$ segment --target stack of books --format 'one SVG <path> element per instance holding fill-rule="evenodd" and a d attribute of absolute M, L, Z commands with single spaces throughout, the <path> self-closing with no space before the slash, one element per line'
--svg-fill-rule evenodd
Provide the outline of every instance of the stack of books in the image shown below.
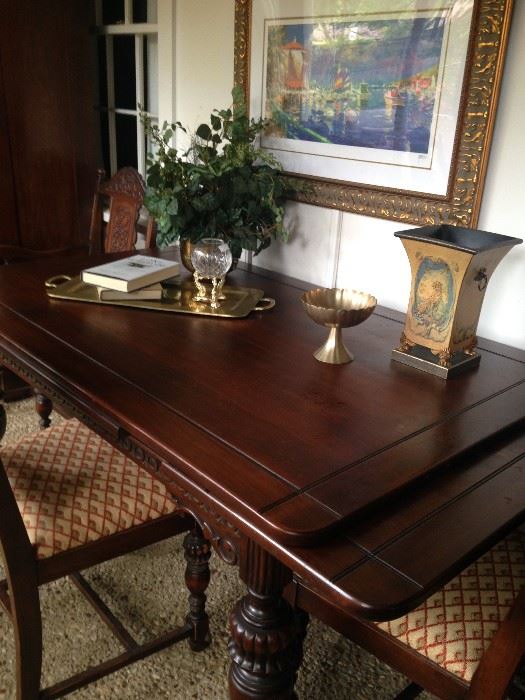
<path fill-rule="evenodd" d="M 101 301 L 132 300 L 160 300 L 163 295 L 163 287 L 161 283 L 179 275 L 180 267 L 178 262 L 144 255 L 134 255 L 129 257 L 100 265 L 82 271 L 81 278 L 83 282 L 97 287 L 98 296 Z"/>

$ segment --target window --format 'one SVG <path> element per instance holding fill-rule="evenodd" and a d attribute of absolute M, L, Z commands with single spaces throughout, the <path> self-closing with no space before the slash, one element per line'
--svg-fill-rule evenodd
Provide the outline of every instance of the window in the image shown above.
<path fill-rule="evenodd" d="M 164 44 L 164 55 L 172 42 L 172 0 L 136 0 L 95 0 L 97 31 L 98 35 L 99 83 L 99 101 L 98 108 L 100 112 L 103 156 L 106 172 L 112 174 L 124 166 L 133 166 L 145 175 L 145 158 L 148 147 L 138 111 L 139 104 L 157 120 L 159 113 L 158 87 L 159 83 L 159 42 Z M 170 56 L 165 64 L 169 73 L 165 82 L 172 83 Z M 158 8 L 162 15 L 163 29 L 159 38 Z M 171 103 L 164 117 L 172 122 Z"/>

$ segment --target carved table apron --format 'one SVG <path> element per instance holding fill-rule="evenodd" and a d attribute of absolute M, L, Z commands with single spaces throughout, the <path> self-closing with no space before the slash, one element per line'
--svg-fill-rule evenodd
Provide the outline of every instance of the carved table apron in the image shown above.
<path fill-rule="evenodd" d="M 33 386 L 41 397 L 39 411 L 45 426 L 51 404 L 80 419 L 166 484 L 181 508 L 193 515 L 218 554 L 228 563 L 237 564 L 249 591 L 230 615 L 231 698 L 291 698 L 306 626 L 306 616 L 294 602 L 329 621 L 331 615 L 361 615 L 375 619 L 393 618 L 414 606 L 525 517 L 525 429 L 525 353 L 483 342 L 480 368 L 448 383 L 388 360 L 401 330 L 399 315 L 381 310 L 347 336 L 356 361 L 344 367 L 321 365 L 311 356 L 325 334 L 306 317 L 300 306 L 301 283 L 238 269 L 231 283 L 260 288 L 278 301 L 275 310 L 243 319 L 215 319 L 47 299 L 43 281 L 58 273 L 74 274 L 98 261 L 82 256 L 36 262 L 0 270 L 0 361 Z"/>

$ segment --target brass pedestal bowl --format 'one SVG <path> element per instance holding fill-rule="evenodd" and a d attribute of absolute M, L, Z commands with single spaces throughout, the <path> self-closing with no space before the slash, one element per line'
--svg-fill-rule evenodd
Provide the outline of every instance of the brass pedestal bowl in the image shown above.
<path fill-rule="evenodd" d="M 373 312 L 377 303 L 376 298 L 367 293 L 354 290 L 319 288 L 304 293 L 301 298 L 305 310 L 313 321 L 330 329 L 326 342 L 314 353 L 314 357 L 319 361 L 332 364 L 343 364 L 353 361 L 354 357 L 347 349 L 343 343 L 341 329 L 357 325 L 366 320 Z"/>

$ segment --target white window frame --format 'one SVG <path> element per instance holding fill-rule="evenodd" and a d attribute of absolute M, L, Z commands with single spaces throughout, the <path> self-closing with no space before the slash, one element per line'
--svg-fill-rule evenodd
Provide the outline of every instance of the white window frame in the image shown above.
<path fill-rule="evenodd" d="M 135 70 L 136 104 L 144 104 L 145 93 L 144 70 L 144 48 L 143 37 L 147 35 L 156 35 L 158 44 L 158 58 L 157 75 L 149 77 L 156 80 L 156 87 L 158 94 L 158 114 L 149 114 L 155 120 L 173 122 L 175 110 L 174 70 L 175 0 L 157 0 L 157 23 L 134 23 L 132 0 L 124 0 L 124 23 L 103 25 L 102 20 L 102 0 L 95 0 L 95 15 L 97 32 L 105 37 L 106 53 L 107 106 L 99 108 L 107 112 L 110 168 L 112 175 L 117 169 L 116 115 L 121 114 L 137 117 L 137 160 L 139 172 L 145 177 L 146 163 L 145 136 L 144 127 L 139 117 L 138 109 L 124 109 L 115 107 L 115 99 L 113 37 L 119 35 L 135 36 Z"/>

